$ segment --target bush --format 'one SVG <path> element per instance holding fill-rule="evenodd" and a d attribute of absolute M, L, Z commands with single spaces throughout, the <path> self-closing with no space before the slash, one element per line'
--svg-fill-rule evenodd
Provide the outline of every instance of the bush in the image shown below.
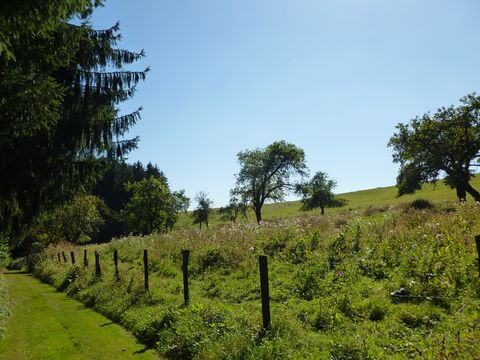
<path fill-rule="evenodd" d="M 414 200 L 410 203 L 410 207 L 417 210 L 431 209 L 433 208 L 433 204 L 429 201 L 425 199 L 419 198 Z"/>
<path fill-rule="evenodd" d="M 7 267 L 10 270 L 19 270 L 26 269 L 27 264 L 26 259 L 25 257 L 23 257 L 19 258 L 13 259 Z"/>

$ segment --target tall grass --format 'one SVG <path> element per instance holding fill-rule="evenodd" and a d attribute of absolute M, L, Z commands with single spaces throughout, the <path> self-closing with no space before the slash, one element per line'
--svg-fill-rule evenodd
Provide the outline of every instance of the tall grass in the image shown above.
<path fill-rule="evenodd" d="M 10 316 L 10 311 L 8 291 L 7 283 L 5 279 L 0 272 L 0 340 L 4 338 L 6 329 L 6 325 L 7 321 Z"/>
<path fill-rule="evenodd" d="M 199 358 L 260 358 L 364 359 L 417 357 L 434 358 L 473 358 L 480 353 L 480 283 L 477 271 L 474 237 L 480 230 L 480 209 L 475 206 L 461 206 L 449 212 L 439 207 L 418 210 L 405 206 L 378 207 L 378 211 L 353 210 L 333 213 L 326 216 L 307 214 L 299 217 L 269 221 L 260 226 L 247 222 L 236 225 L 226 225 L 207 230 L 185 229 L 162 235 L 123 238 L 101 247 L 87 247 L 92 267 L 94 249 L 99 250 L 104 273 L 101 280 L 94 278 L 93 270 L 51 260 L 50 254 L 60 249 L 52 249 L 41 257 L 35 268 L 36 275 L 127 327 L 142 341 L 157 348 L 165 357 L 178 359 Z M 262 332 L 258 266 L 258 254 L 269 255 L 270 289 L 273 326 L 270 332 Z M 191 249 L 191 306 L 183 307 L 181 261 L 181 249 Z M 142 249 L 149 249 L 150 292 L 143 291 L 142 270 Z M 112 261 L 114 248 L 118 250 L 120 262 L 120 281 L 115 280 Z M 78 262 L 83 248 L 75 248 Z"/>

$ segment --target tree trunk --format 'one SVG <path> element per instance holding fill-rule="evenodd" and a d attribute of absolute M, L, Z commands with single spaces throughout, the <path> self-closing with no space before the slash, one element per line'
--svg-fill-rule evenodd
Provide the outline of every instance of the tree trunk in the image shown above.
<path fill-rule="evenodd" d="M 325 207 L 323 206 L 321 206 L 321 215 L 324 215 L 324 211 Z"/>
<path fill-rule="evenodd" d="M 261 208 L 261 207 L 257 205 L 254 208 L 255 213 L 257 222 L 259 225 L 261 221 L 262 221 Z"/>
<path fill-rule="evenodd" d="M 457 197 L 460 203 L 461 202 L 465 202 L 466 200 L 466 192 L 465 188 L 463 184 L 459 184 L 461 185 L 456 185 L 456 191 Z"/>
<path fill-rule="evenodd" d="M 471 186 L 469 182 L 466 182 L 465 187 L 464 187 L 466 191 L 467 192 L 473 197 L 476 202 L 480 202 L 480 193 L 475 189 Z"/>

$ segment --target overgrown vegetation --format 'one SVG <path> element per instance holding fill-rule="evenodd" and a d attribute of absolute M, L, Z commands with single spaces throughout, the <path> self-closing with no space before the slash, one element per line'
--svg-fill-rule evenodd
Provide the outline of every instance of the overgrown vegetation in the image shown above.
<path fill-rule="evenodd" d="M 361 212 L 347 211 L 321 216 L 306 215 L 292 219 L 267 222 L 260 226 L 249 222 L 201 230 L 176 230 L 169 234 L 144 237 L 127 237 L 102 246 L 88 247 L 89 263 L 93 264 L 93 250 L 99 250 L 104 273 L 101 281 L 94 277 L 93 270 L 58 262 L 45 253 L 35 268 L 35 274 L 129 329 L 142 341 L 156 347 L 166 358 L 306 358 L 363 359 L 419 357 L 430 358 L 473 358 L 480 353 L 480 287 L 474 239 L 480 225 L 480 208 L 470 204 L 448 212 L 441 207 L 417 210 L 412 206 L 393 206 L 364 216 Z M 257 254 L 269 254 L 270 289 L 273 325 L 270 332 L 262 332 Z M 183 307 L 180 251 L 187 248 L 191 250 L 191 305 Z M 143 291 L 142 250 L 149 249 L 150 292 Z M 115 280 L 112 261 L 114 248 L 119 251 L 120 281 Z M 75 248 L 79 257 L 84 248 Z M 51 248 L 51 255 L 59 250 Z"/>
<path fill-rule="evenodd" d="M 6 329 L 6 324 L 8 319 L 10 315 L 10 311 L 8 291 L 7 283 L 5 278 L 0 273 L 0 340 L 4 338 Z"/>

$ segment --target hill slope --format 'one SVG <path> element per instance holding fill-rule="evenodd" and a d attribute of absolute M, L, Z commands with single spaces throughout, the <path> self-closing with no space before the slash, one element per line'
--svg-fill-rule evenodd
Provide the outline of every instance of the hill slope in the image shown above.
<path fill-rule="evenodd" d="M 445 185 L 442 180 L 436 184 L 424 184 L 421 190 L 412 195 L 405 195 L 397 198 L 397 190 L 396 186 L 383 187 L 338 194 L 339 197 L 344 198 L 348 201 L 347 205 L 341 208 L 331 209 L 325 210 L 328 212 L 333 212 L 350 209 L 365 209 L 371 206 L 384 206 L 393 205 L 410 202 L 417 198 L 421 198 L 436 202 L 456 202 L 456 191 Z M 262 210 L 263 218 L 266 220 L 296 216 L 303 214 L 313 214 L 319 212 L 319 210 L 315 210 L 304 212 L 300 210 L 301 204 L 300 200 L 287 202 L 266 204 Z M 192 220 L 189 213 L 180 215 L 177 228 L 192 227 Z M 222 222 L 215 208 L 210 220 L 212 227 Z M 472 179 L 472 186 L 477 189 L 480 189 L 480 177 L 478 176 Z M 252 211 L 249 214 L 247 221 L 251 221 L 256 219 Z M 473 199 L 469 195 L 467 201 L 471 202 Z M 244 222 L 244 219 L 239 220 Z"/>

